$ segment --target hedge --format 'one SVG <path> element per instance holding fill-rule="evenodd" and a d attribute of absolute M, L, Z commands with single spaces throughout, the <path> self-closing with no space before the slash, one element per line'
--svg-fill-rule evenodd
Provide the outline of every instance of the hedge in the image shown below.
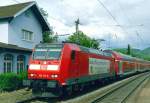
<path fill-rule="evenodd" d="M 27 78 L 27 73 L 25 72 L 23 72 L 19 74 L 11 73 L 0 74 L 0 91 L 12 91 L 23 87 L 22 82 L 22 80 Z"/>

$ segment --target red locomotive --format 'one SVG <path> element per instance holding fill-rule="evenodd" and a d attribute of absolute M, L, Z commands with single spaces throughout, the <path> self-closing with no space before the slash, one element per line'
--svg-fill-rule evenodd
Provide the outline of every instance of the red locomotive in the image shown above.
<path fill-rule="evenodd" d="M 75 44 L 71 43 L 53 44 L 41 44 L 43 43 L 36 45 L 36 47 L 34 48 L 32 56 L 29 63 L 28 74 L 28 80 L 25 81 L 24 84 L 30 86 L 34 95 L 43 97 L 58 96 L 63 94 L 64 93 L 70 93 L 75 90 L 83 88 L 86 85 L 95 82 L 99 81 L 104 78 L 108 78 L 129 74 L 134 73 L 138 71 L 144 71 L 150 68 L 150 62 L 131 57 L 112 51 L 108 50 L 103 52 L 98 50 L 85 47 Z"/>

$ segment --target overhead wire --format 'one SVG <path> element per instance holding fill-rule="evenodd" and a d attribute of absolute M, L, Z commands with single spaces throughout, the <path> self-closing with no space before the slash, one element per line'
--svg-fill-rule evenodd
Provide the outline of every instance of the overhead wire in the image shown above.
<path fill-rule="evenodd" d="M 119 1 L 118 3 L 120 8 L 127 19 L 131 26 L 133 24 L 126 13 L 123 7 L 120 3 Z M 137 39 L 138 37 L 142 44 L 143 42 L 144 44 L 144 41 L 138 31 L 139 31 L 139 28 L 137 31 L 137 29 L 136 27 L 135 33 L 137 37 Z M 143 24 L 139 25 L 136 26 L 143 26 Z M 134 25 L 134 27 L 135 27 L 135 26 Z M 140 45 L 139 44 L 139 46 L 140 46 Z"/>
<path fill-rule="evenodd" d="M 99 0 L 97 0 L 103 7 L 108 13 L 117 24 L 119 24 L 117 20 L 116 19 L 112 14 L 103 3 L 104 2 L 102 2 Z"/>
<path fill-rule="evenodd" d="M 107 12 L 116 23 L 118 27 L 120 27 L 125 33 L 128 34 L 128 32 L 125 30 L 124 29 L 119 23 L 116 19 L 111 12 L 105 5 L 103 2 L 101 2 L 101 0 L 97 0 L 99 3 Z M 116 33 L 114 34 L 115 35 L 115 37 L 117 40 L 118 37 Z M 109 47 L 111 46 L 109 45 Z M 109 39 L 110 40 L 110 38 Z M 109 41 L 110 42 L 110 41 Z M 109 43 L 110 44 L 110 43 Z"/>
<path fill-rule="evenodd" d="M 119 27 L 126 33 L 129 34 L 119 23 L 116 19 L 112 14 L 108 8 L 107 8 L 103 2 L 100 1 L 102 0 L 97 0 L 99 3 L 107 12 L 112 18 L 116 23 L 118 26 Z"/>
<path fill-rule="evenodd" d="M 130 34 L 121 26 L 123 25 L 120 25 L 118 21 L 116 19 L 111 12 L 105 5 L 101 0 L 97 0 L 99 3 L 107 12 L 117 24 L 117 26 L 121 28 L 125 33 Z M 124 11 L 124 10 L 121 5 L 119 2 L 119 4 L 120 8 L 123 12 L 125 16 L 130 24 L 131 26 L 133 24 L 127 15 Z M 137 37 L 139 37 L 141 41 L 142 43 L 143 41 L 143 40 L 141 36 L 138 32 L 139 31 L 135 30 Z M 139 26 L 144 26 L 142 25 L 136 25 Z M 116 33 L 115 36 L 116 37 L 117 37 Z"/>
<path fill-rule="evenodd" d="M 127 20 L 130 24 L 131 26 L 132 24 L 132 23 L 125 11 L 123 7 L 121 5 L 119 1 L 117 2 L 122 12 L 123 13 Z"/>
<path fill-rule="evenodd" d="M 105 5 L 101 0 L 97 0 L 99 3 L 107 12 L 116 23 L 117 25 L 116 26 L 120 27 L 125 33 L 130 34 L 121 26 L 123 25 L 120 25 L 118 21 L 116 19 L 111 12 Z M 119 2 L 118 3 L 119 5 L 121 10 L 122 10 L 127 19 L 130 24 L 132 24 L 132 23 L 125 12 L 124 11 L 124 10 Z M 142 42 L 143 40 L 142 38 L 136 29 L 135 33 L 136 32 L 137 37 L 139 37 Z M 11 0 L 17 3 L 21 3 L 17 0 Z M 51 18 L 57 20 L 53 17 L 49 17 Z M 117 35 L 115 34 L 116 39 L 117 39 Z"/>

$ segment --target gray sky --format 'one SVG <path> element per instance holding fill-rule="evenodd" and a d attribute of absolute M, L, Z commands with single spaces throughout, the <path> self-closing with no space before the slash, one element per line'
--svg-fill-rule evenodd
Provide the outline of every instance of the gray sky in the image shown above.
<path fill-rule="evenodd" d="M 102 47 L 106 48 L 127 47 L 127 44 L 129 44 L 134 48 L 139 48 L 144 49 L 142 48 L 150 47 L 150 29 L 149 31 L 150 25 L 150 0 L 100 0 L 111 13 L 115 19 L 115 21 L 104 8 L 98 1 L 99 0 L 34 0 L 37 2 L 38 6 L 43 8 L 47 11 L 49 15 L 48 20 L 50 24 L 58 34 L 66 34 L 75 32 L 75 26 L 74 21 L 78 18 L 80 18 L 81 26 L 78 28 L 89 36 L 98 39 L 104 39 L 106 40 L 102 42 Z M 0 5 L 6 5 L 16 3 L 15 0 L 0 0 Z M 18 0 L 16 1 L 23 2 L 30 1 L 32 0 Z"/>

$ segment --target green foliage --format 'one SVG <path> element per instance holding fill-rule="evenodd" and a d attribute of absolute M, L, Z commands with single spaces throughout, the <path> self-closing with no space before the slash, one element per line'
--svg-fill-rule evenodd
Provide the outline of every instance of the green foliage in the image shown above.
<path fill-rule="evenodd" d="M 128 43 L 127 54 L 130 55 L 131 53 L 131 47 Z"/>
<path fill-rule="evenodd" d="M 51 30 L 52 31 L 47 31 L 43 33 L 43 42 L 46 43 L 53 43 L 51 42 L 57 41 L 57 37 L 53 35 L 53 31 Z"/>
<path fill-rule="evenodd" d="M 18 74 L 15 74 L 22 80 L 29 78 L 27 76 L 27 71 L 24 71 Z"/>
<path fill-rule="evenodd" d="M 143 50 L 135 49 L 131 49 L 131 54 L 130 55 L 134 57 L 141 58 L 147 60 L 149 60 L 150 62 L 150 48 L 147 48 Z M 118 48 L 113 50 L 116 50 L 114 51 L 120 52 L 124 54 L 127 54 L 127 49 L 125 48 Z"/>
<path fill-rule="evenodd" d="M 99 42 L 96 40 L 91 38 L 86 35 L 81 31 L 76 32 L 78 33 L 73 33 L 73 35 L 69 36 L 68 40 L 69 42 L 73 42 L 81 45 L 84 46 L 91 48 L 93 48 L 98 49 L 99 47 Z"/>
<path fill-rule="evenodd" d="M 113 50 L 115 50 L 116 51 L 124 54 L 128 54 L 127 53 L 125 48 L 117 48 Z"/>
<path fill-rule="evenodd" d="M 22 80 L 27 78 L 27 74 L 28 73 L 24 72 L 19 74 L 11 73 L 0 74 L 0 91 L 10 91 L 18 89 L 23 87 L 22 82 Z"/>
<path fill-rule="evenodd" d="M 57 41 L 57 37 L 55 36 L 54 35 L 54 34 L 52 27 L 50 31 L 45 31 L 43 34 L 43 42 L 46 43 L 51 43 L 55 41 Z M 42 8 L 40 8 L 40 11 L 41 13 L 45 19 L 46 21 L 48 17 L 48 15 L 47 11 L 46 11 Z M 48 23 L 48 22 L 47 21 L 47 23 Z"/>

